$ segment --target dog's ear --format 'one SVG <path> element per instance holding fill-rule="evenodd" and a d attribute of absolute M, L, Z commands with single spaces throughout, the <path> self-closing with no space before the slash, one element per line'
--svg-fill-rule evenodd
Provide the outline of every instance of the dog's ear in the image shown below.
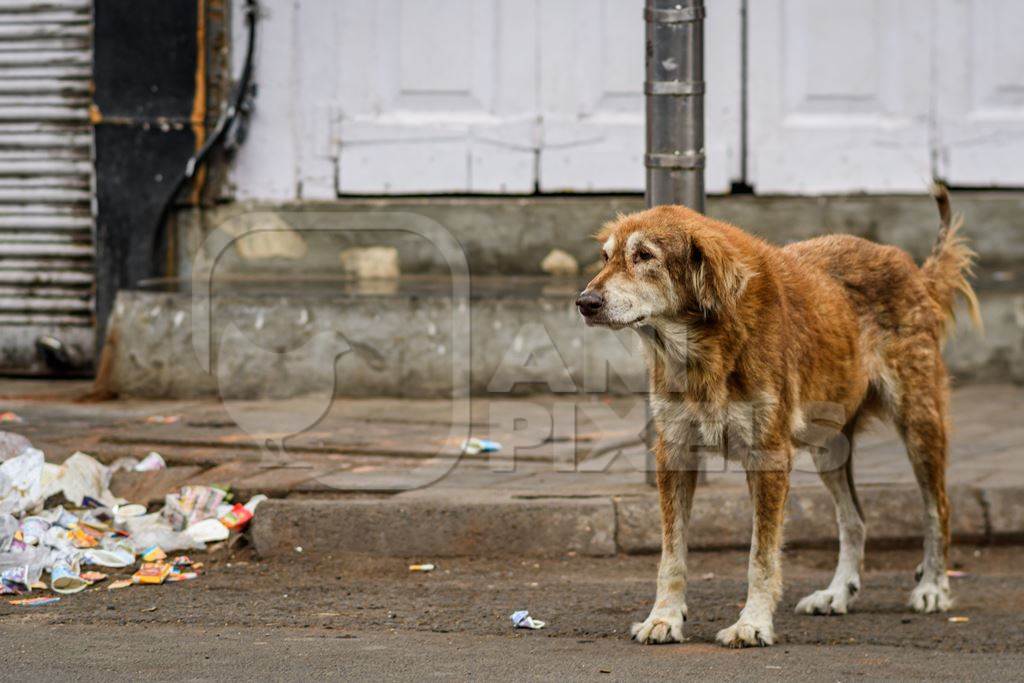
<path fill-rule="evenodd" d="M 735 308 L 752 274 L 750 268 L 740 260 L 738 256 L 722 236 L 710 234 L 702 234 L 698 236 L 692 234 L 686 249 L 685 282 L 697 306 L 706 315 L 720 315 Z"/>

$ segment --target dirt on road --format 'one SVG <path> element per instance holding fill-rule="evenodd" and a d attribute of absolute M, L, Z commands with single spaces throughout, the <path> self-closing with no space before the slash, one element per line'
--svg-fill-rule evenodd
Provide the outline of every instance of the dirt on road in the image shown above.
<path fill-rule="evenodd" d="M 296 551 L 293 561 L 262 562 L 245 550 L 232 555 L 195 555 L 206 562 L 205 573 L 196 580 L 159 586 L 137 586 L 108 592 L 105 583 L 45 607 L 27 608 L 0 601 L 0 626 L 90 625 L 89 633 L 138 635 L 138 626 L 187 629 L 188 637 L 202 639 L 208 631 L 226 627 L 254 629 L 272 639 L 276 629 L 307 629 L 337 637 L 348 634 L 422 632 L 539 639 L 571 638 L 577 641 L 627 640 L 629 623 L 644 618 L 653 598 L 657 557 L 565 558 L 555 560 L 310 558 Z M 975 653 L 1024 653 L 1024 580 L 1021 573 L 1024 550 L 1018 547 L 954 547 L 952 561 L 966 575 L 951 579 L 957 606 L 947 615 L 917 615 L 905 607 L 920 553 L 918 549 L 869 553 L 862 594 L 850 615 L 826 617 L 797 616 L 792 611 L 798 598 L 827 584 L 835 556 L 831 550 L 788 551 L 785 558 L 786 592 L 775 622 L 781 649 L 794 645 L 871 645 Z M 716 632 L 735 621 L 745 595 L 746 556 L 742 553 L 692 553 L 690 562 L 689 617 L 685 632 L 690 643 L 712 644 Z M 549 624 L 540 632 L 513 631 L 508 615 L 522 608 Z M 432 573 L 410 573 L 408 561 L 434 561 L 438 567 Z"/>

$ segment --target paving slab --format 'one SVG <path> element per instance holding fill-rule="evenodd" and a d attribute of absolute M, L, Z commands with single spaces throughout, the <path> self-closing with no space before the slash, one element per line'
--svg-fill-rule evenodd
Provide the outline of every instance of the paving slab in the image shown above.
<path fill-rule="evenodd" d="M 309 414 L 314 398 L 224 402 L 210 400 L 81 402 L 89 385 L 0 380 L 3 407 L 22 419 L 0 427 L 27 436 L 56 463 L 80 449 L 105 462 L 158 450 L 172 467 L 163 473 L 117 473 L 114 490 L 141 502 L 159 502 L 164 494 L 184 484 L 218 484 L 232 487 L 242 499 L 260 491 L 277 500 L 258 515 L 253 530 L 261 553 L 288 552 L 303 539 L 321 539 L 311 546 L 381 554 L 404 554 L 409 543 L 434 543 L 436 553 L 563 553 L 569 544 L 583 552 L 655 552 L 660 542 L 657 497 L 646 481 L 644 448 L 620 444 L 643 428 L 643 396 L 552 395 L 502 399 L 501 404 L 475 398 L 453 423 L 451 402 L 432 399 L 339 399 L 331 402 L 315 424 L 294 434 L 284 431 L 293 415 Z M 949 474 L 956 538 L 996 540 L 1024 537 L 1024 388 L 1011 383 L 960 387 L 952 393 L 953 427 Z M 853 468 L 868 517 L 870 543 L 896 543 L 920 537 L 920 495 L 900 440 L 891 428 L 878 424 L 857 437 Z M 744 472 L 712 456 L 695 502 L 693 541 L 695 547 L 741 547 L 749 542 L 751 519 Z M 832 543 L 836 534 L 830 502 L 806 454 L 795 461 L 786 535 L 793 544 Z M 458 457 L 460 439 L 469 435 L 502 441 L 502 452 Z M 565 510 L 574 510 L 593 523 L 607 524 L 598 543 L 559 518 Z M 519 522 L 501 527 L 500 519 L 507 512 Z M 595 456 L 595 449 L 618 443 L 618 447 Z M 485 532 L 501 542 L 481 540 Z M 510 540 L 515 532 L 531 538 Z"/>
<path fill-rule="evenodd" d="M 185 485 L 194 483 L 196 477 L 201 476 L 202 468 L 193 466 L 173 466 L 162 470 L 138 472 L 118 471 L 112 476 L 110 485 L 112 493 L 133 503 L 147 504 L 162 502 L 167 494 L 176 491 Z"/>

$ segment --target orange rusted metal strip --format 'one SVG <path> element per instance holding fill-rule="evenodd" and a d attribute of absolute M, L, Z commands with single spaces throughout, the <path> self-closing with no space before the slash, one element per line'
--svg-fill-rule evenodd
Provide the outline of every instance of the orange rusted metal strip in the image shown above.
<path fill-rule="evenodd" d="M 195 151 L 200 150 L 205 142 L 207 105 L 206 52 L 206 4 L 207 0 L 197 0 L 197 29 L 195 91 L 192 113 L 190 119 L 195 139 Z M 206 175 L 205 168 L 199 168 L 194 180 L 191 200 L 197 204 L 200 200 L 201 190 L 205 182 Z"/>

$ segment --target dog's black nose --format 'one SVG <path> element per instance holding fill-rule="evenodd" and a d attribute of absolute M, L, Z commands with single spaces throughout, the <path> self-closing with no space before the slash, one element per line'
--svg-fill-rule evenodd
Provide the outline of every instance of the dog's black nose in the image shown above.
<path fill-rule="evenodd" d="M 604 298 L 601 293 L 591 290 L 587 290 L 580 294 L 575 303 L 583 316 L 589 317 L 598 313 L 604 305 Z"/>

